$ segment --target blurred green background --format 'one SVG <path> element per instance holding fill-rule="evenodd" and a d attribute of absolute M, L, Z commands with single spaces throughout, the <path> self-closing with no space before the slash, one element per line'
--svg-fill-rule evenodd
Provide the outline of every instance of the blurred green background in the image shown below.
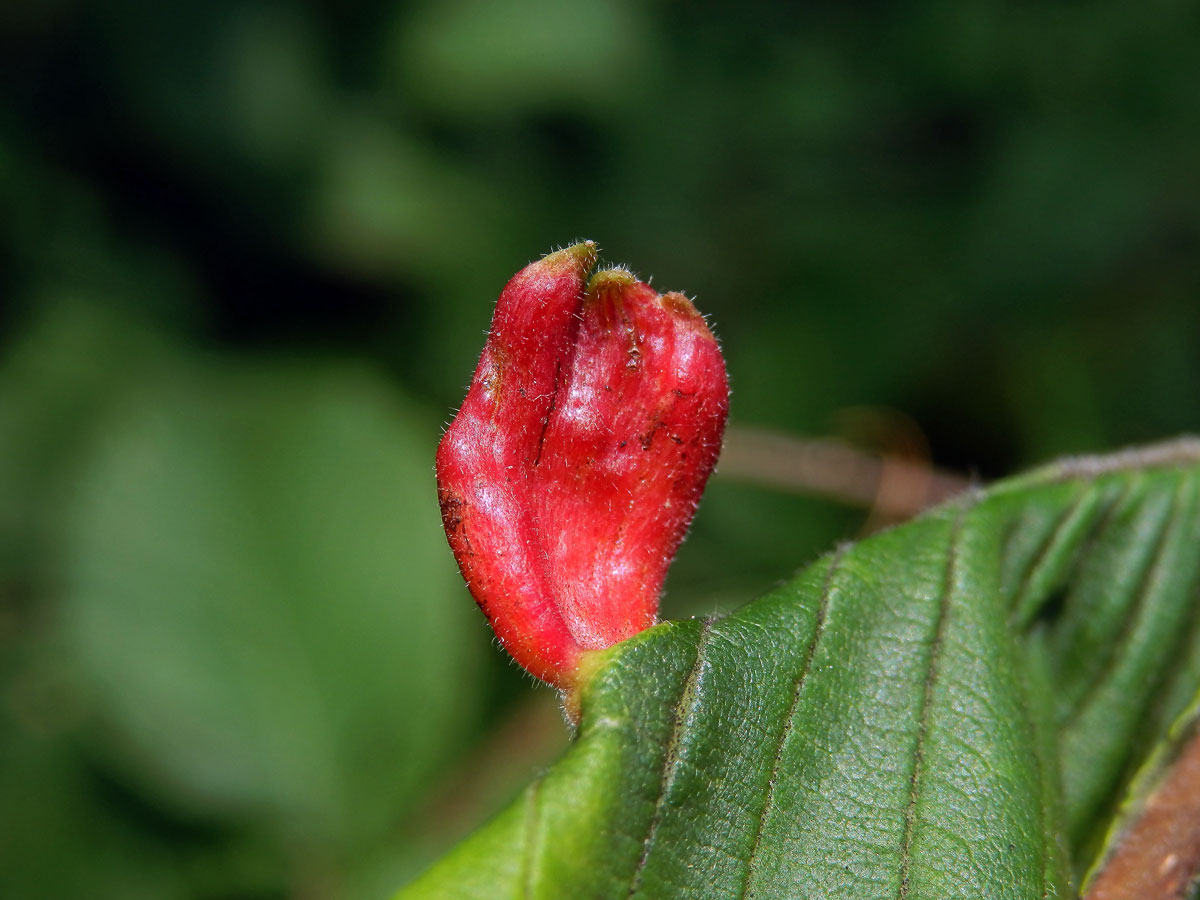
<path fill-rule="evenodd" d="M 383 898 L 506 799 L 566 743 L 553 698 L 501 656 L 458 578 L 437 521 L 431 459 L 440 428 L 464 393 L 499 287 L 526 262 L 577 237 L 598 240 L 607 258 L 697 297 L 724 342 L 734 387 L 732 422 L 799 436 L 837 435 L 863 406 L 910 425 L 939 467 L 988 479 L 1059 453 L 1099 450 L 1200 428 L 1200 8 L 1190 3 L 809 2 L 740 4 L 460 0 L 335 4 L 9 0 L 0 9 L 0 897 L 11 898 Z M 685 616 L 738 606 L 864 524 L 866 511 L 717 475 L 667 588 L 666 613 Z"/>

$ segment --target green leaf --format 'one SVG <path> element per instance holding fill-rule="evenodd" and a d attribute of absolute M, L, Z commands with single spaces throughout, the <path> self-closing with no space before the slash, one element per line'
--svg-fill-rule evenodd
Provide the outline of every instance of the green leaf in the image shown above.
<path fill-rule="evenodd" d="M 57 536 L 63 506 L 70 501 L 73 471 L 88 444 L 88 436 L 103 418 L 108 400 L 164 354 L 164 342 L 144 320 L 117 312 L 92 293 L 64 288 L 35 295 L 37 313 L 7 348 L 0 365 L 0 583 L 30 583 L 45 575 Z"/>
<path fill-rule="evenodd" d="M 708 897 L 717 898 L 1041 898 L 1071 896 L 1133 773 L 1191 700 L 1200 682 L 1200 623 L 1195 602 L 1200 551 L 1200 443 L 1183 441 L 1108 458 L 1068 461 L 978 492 L 819 560 L 786 585 L 721 620 L 665 623 L 603 653 L 582 693 L 580 733 L 568 753 L 512 806 L 398 895 L 402 898 Z"/>
<path fill-rule="evenodd" d="M 104 425 L 103 440 L 79 479 L 68 544 L 60 629 L 92 712 L 87 744 L 123 780 L 193 817 L 248 819 L 266 826 L 317 870 L 335 863 L 304 848 L 345 852 L 383 834 L 442 769 L 477 712 L 471 699 L 481 693 L 478 625 L 445 547 L 436 511 L 431 454 L 437 423 L 378 378 L 357 368 L 308 362 L 239 368 L 230 364 L 162 367 L 159 376 L 124 398 Z"/>

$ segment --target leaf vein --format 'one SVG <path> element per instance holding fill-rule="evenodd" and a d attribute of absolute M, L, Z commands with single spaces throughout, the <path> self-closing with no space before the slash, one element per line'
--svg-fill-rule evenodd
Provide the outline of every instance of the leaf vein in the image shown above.
<path fill-rule="evenodd" d="M 904 828 L 900 851 L 898 900 L 905 900 L 909 895 L 910 873 L 912 858 L 912 848 L 916 824 L 916 810 L 921 788 L 926 741 L 933 695 L 940 673 L 941 653 L 951 609 L 951 599 L 957 572 L 959 547 L 965 515 L 974 507 L 973 503 L 960 509 L 953 525 L 948 546 L 942 590 L 939 599 L 936 623 L 925 676 L 919 710 L 917 734 L 913 755 L 913 768 L 910 780 L 910 795 L 904 811 Z"/>
<path fill-rule="evenodd" d="M 540 797 L 544 774 L 537 777 L 528 789 L 524 819 L 524 826 L 526 833 L 525 846 L 522 863 L 522 874 L 520 880 L 522 900 L 530 900 L 534 895 L 537 867 L 534 862 L 537 850 L 538 829 L 540 825 Z"/>
<path fill-rule="evenodd" d="M 674 724 L 667 751 L 664 758 L 659 790 L 651 820 L 644 839 L 642 852 L 631 879 L 627 899 L 633 897 L 641 887 L 644 870 L 652 850 L 655 837 L 663 819 L 665 803 L 675 779 L 680 764 L 682 736 L 687 723 L 691 720 L 700 698 L 699 683 L 705 660 L 705 651 L 712 634 L 712 629 L 715 619 L 711 617 L 704 621 L 703 629 L 697 641 L 696 659 L 683 684 L 673 712 Z M 684 705 L 690 705 L 688 712 L 684 714 Z"/>
<path fill-rule="evenodd" d="M 830 562 L 816 615 L 812 637 L 807 648 L 800 670 L 793 681 L 790 705 L 778 735 L 772 770 L 769 778 L 762 809 L 747 859 L 744 879 L 741 895 L 742 900 L 748 897 L 761 845 L 762 834 L 774 805 L 774 793 L 778 782 L 784 749 L 788 737 L 791 733 L 800 698 L 814 659 L 818 643 L 824 630 L 834 576 L 849 546 L 838 548 Z"/>

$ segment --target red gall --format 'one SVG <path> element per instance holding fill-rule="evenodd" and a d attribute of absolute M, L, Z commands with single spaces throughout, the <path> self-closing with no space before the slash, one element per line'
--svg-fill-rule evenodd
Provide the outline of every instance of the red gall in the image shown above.
<path fill-rule="evenodd" d="M 507 651 L 532 674 L 564 690 L 574 686 L 582 654 L 617 643 L 654 624 L 664 578 L 719 454 L 728 408 L 728 380 L 718 343 L 690 300 L 680 293 L 661 294 L 623 269 L 602 270 L 587 278 L 596 261 L 596 245 L 586 241 L 548 255 L 517 273 L 500 294 L 487 341 L 464 403 L 439 444 L 436 463 L 440 505 L 448 540 L 466 583 Z"/>

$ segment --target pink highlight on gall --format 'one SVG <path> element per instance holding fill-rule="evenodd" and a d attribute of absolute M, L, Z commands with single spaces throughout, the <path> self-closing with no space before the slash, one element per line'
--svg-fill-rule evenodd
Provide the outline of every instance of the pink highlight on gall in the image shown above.
<path fill-rule="evenodd" d="M 439 444 L 436 466 L 440 501 L 447 538 L 467 584 L 507 651 L 533 675 L 563 689 L 573 687 L 582 651 L 603 649 L 654 624 L 663 580 L 718 456 L 728 409 L 728 381 L 719 346 L 701 315 L 682 293 L 660 294 L 622 269 L 602 270 L 587 280 L 597 256 L 593 242 L 585 242 L 550 254 L 514 275 L 499 297 L 490 332 L 465 401 Z"/>

